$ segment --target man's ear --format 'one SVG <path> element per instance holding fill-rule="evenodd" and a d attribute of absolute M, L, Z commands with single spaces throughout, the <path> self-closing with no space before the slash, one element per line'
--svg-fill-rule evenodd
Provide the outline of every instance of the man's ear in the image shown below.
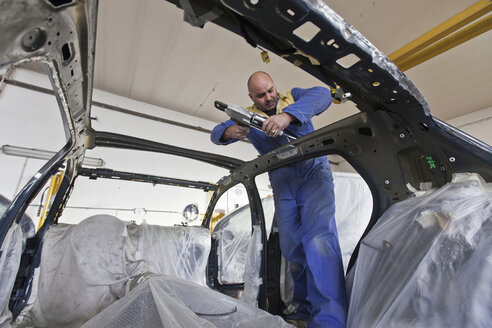
<path fill-rule="evenodd" d="M 254 102 L 254 100 L 251 94 L 249 92 L 248 95 L 253 102 Z"/>

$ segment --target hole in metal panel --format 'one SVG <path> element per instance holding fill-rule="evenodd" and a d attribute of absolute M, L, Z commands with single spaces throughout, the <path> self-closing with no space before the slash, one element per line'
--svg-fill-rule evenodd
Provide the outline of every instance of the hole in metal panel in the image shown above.
<path fill-rule="evenodd" d="M 67 4 L 72 3 L 72 0 L 48 0 L 48 2 L 49 2 L 55 7 L 59 7 Z"/>
<path fill-rule="evenodd" d="M 326 44 L 329 46 L 333 44 L 335 41 L 334 39 L 330 39 Z"/>
<path fill-rule="evenodd" d="M 354 54 L 352 54 L 352 53 L 340 58 L 336 61 L 337 63 L 338 64 L 344 68 L 347 69 L 351 67 L 355 64 L 360 61 L 360 58 Z"/>
<path fill-rule="evenodd" d="M 333 47 L 338 49 L 339 47 L 339 45 L 335 43 L 334 42 Z"/>
<path fill-rule="evenodd" d="M 333 138 L 328 138 L 330 139 L 326 139 L 322 141 L 322 145 L 326 145 L 333 144 L 335 142 Z"/>
<path fill-rule="evenodd" d="M 362 127 L 364 128 L 359 128 L 358 130 L 359 134 L 366 136 L 373 136 L 372 129 L 368 127 Z"/>
<path fill-rule="evenodd" d="M 428 125 L 426 123 L 422 122 L 418 123 L 418 124 L 422 131 L 428 131 L 429 129 Z"/>
<path fill-rule="evenodd" d="M 62 58 L 64 62 L 68 62 L 71 58 L 72 57 L 72 53 L 70 47 L 71 46 L 67 43 L 65 43 L 62 47 L 61 52 L 62 50 Z"/>
<path fill-rule="evenodd" d="M 320 31 L 320 28 L 316 26 L 316 25 L 309 21 L 308 21 L 293 31 L 293 34 L 297 36 L 307 42 L 308 42 L 313 39 L 316 34 Z"/>
<path fill-rule="evenodd" d="M 373 69 L 369 68 L 368 71 L 370 73 L 374 72 L 373 71 Z"/>
<path fill-rule="evenodd" d="M 287 12 L 290 16 L 294 17 L 295 16 L 295 12 L 293 10 L 289 9 L 288 8 Z"/>
<path fill-rule="evenodd" d="M 379 81 L 375 81 L 371 84 L 376 87 L 380 86 L 381 83 Z"/>

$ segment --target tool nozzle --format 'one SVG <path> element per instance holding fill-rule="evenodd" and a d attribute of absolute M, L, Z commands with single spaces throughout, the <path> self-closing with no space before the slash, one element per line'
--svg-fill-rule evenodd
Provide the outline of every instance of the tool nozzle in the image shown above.
<path fill-rule="evenodd" d="M 222 111 L 226 111 L 224 110 L 227 109 L 228 105 L 224 103 L 219 101 L 215 101 L 214 104 L 216 108 Z"/>

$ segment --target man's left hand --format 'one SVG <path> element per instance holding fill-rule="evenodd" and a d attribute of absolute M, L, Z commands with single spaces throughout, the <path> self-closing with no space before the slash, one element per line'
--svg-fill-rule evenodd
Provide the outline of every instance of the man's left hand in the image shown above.
<path fill-rule="evenodd" d="M 270 117 L 263 123 L 262 128 L 266 135 L 271 136 L 269 137 L 274 137 L 278 136 L 280 132 L 284 130 L 295 118 L 295 117 L 290 114 L 286 113 L 280 113 Z"/>

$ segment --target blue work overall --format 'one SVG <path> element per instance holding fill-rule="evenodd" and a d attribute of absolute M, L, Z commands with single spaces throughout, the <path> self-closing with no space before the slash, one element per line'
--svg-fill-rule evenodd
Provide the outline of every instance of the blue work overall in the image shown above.
<path fill-rule="evenodd" d="M 293 299 L 297 306 L 296 319 L 308 320 L 308 327 L 345 327 L 347 307 L 342 260 L 335 220 L 335 205 L 333 180 L 329 163 L 326 156 L 302 161 L 268 172 L 273 191 L 279 230 L 280 244 L 283 256 L 291 263 L 291 273 L 294 283 Z M 300 137 L 314 131 L 311 120 L 312 116 L 320 114 L 331 104 L 332 99 L 329 90 L 319 87 L 308 89 L 294 88 L 285 95 L 279 94 L 280 98 L 277 108 L 277 113 L 286 112 L 292 115 L 298 120 L 297 124 L 290 124 L 284 131 L 294 136 Z M 273 138 L 267 136 L 264 132 L 251 128 L 247 137 L 258 151 L 262 155 L 290 141 L 284 136 Z M 238 141 L 234 139 L 223 142 L 221 138 L 225 130 L 234 123 L 231 119 L 216 126 L 212 132 L 211 139 L 214 143 L 223 145 Z M 248 109 L 267 116 L 253 105 Z"/>

